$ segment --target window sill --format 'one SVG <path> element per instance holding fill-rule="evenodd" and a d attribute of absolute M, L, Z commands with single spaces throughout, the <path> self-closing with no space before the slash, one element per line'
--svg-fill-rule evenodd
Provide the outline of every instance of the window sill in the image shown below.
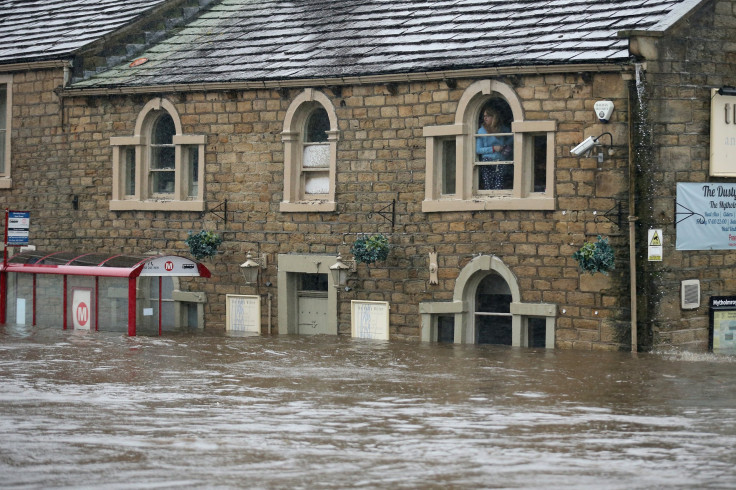
<path fill-rule="evenodd" d="M 426 213 L 437 212 L 469 211 L 490 210 L 554 210 L 556 203 L 554 197 L 529 197 L 527 198 L 481 198 L 469 200 L 426 200 L 422 202 L 422 211 Z"/>
<path fill-rule="evenodd" d="M 332 201 L 302 201 L 298 202 L 280 202 L 280 212 L 334 212 L 336 209 L 336 202 Z"/>
<path fill-rule="evenodd" d="M 0 177 L 0 189 L 11 189 L 12 187 L 12 179 L 8 177 Z"/>
<path fill-rule="evenodd" d="M 204 201 L 157 201 L 153 200 L 147 201 L 125 200 L 112 200 L 110 203 L 110 211 L 126 211 L 130 210 L 147 211 L 196 211 L 201 212 L 205 210 Z"/>

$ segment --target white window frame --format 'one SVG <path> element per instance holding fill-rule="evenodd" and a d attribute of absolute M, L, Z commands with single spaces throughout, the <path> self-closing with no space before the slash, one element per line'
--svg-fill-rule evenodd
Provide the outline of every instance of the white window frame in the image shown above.
<path fill-rule="evenodd" d="M 280 212 L 333 212 L 336 208 L 335 192 L 336 180 L 337 143 L 339 136 L 336 111 L 331 101 L 324 93 L 308 88 L 299 94 L 290 105 L 284 120 L 284 129 L 282 133 L 282 140 L 284 144 L 284 184 L 283 197 L 280 206 Z M 329 184 L 329 189 L 327 193 L 310 195 L 305 193 L 304 186 L 306 172 L 303 166 L 303 158 L 305 143 L 305 126 L 308 116 L 319 106 L 325 109 L 329 118 L 330 128 L 327 132 L 329 151 L 329 166 L 328 170 Z"/>
<path fill-rule="evenodd" d="M 12 121 L 12 99 L 13 79 L 12 75 L 0 75 L 0 85 L 4 85 L 6 89 L 5 108 L 5 127 L 0 129 L 0 137 L 4 138 L 5 148 L 2 158 L 4 159 L 4 171 L 0 173 L 0 189 L 8 189 L 12 187 L 11 170 L 11 143 Z"/>
<path fill-rule="evenodd" d="M 205 144 L 206 135 L 183 134 L 180 117 L 174 105 L 166 99 L 157 98 L 148 102 L 138 115 L 133 136 L 113 137 L 109 140 L 113 151 L 113 184 L 110 210 L 137 210 L 204 211 Z M 149 186 L 151 177 L 152 133 L 157 118 L 161 115 L 161 111 L 165 111 L 172 117 L 176 130 L 173 141 L 175 152 L 175 183 L 173 195 L 152 193 Z M 130 147 L 135 148 L 135 194 L 126 194 L 126 165 L 125 154 Z M 196 195 L 190 197 L 189 190 L 188 151 L 196 151 L 198 160 L 198 183 Z"/>
<path fill-rule="evenodd" d="M 454 124 L 449 125 L 424 127 L 423 133 L 426 139 L 426 162 L 425 199 L 422 204 L 422 212 L 433 212 L 475 210 L 554 210 L 556 205 L 554 191 L 554 161 L 556 120 L 525 120 L 523 108 L 519 97 L 510 86 L 494 80 L 480 80 L 467 87 L 459 102 Z M 475 144 L 478 127 L 478 114 L 491 97 L 500 97 L 507 102 L 513 114 L 511 127 L 514 143 L 514 180 L 513 189 L 507 191 L 479 192 L 474 189 L 474 176 L 476 163 Z M 533 142 L 536 135 L 546 135 L 546 186 L 544 192 L 533 192 Z M 456 185 L 454 193 L 442 193 L 442 142 L 449 138 L 455 138 Z"/>

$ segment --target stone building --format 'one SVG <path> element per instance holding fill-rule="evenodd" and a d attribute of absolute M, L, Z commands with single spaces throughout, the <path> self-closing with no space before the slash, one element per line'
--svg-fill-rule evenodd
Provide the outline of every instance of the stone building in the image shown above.
<path fill-rule="evenodd" d="M 17 59 L 2 59 L 0 81 L 6 88 L 6 184 L 0 195 L 5 206 L 31 212 L 33 243 L 39 248 L 187 254 L 187 232 L 207 229 L 224 237 L 220 253 L 210 261 L 211 279 L 179 283 L 170 300 L 186 303 L 197 290 L 205 293 L 204 316 L 194 323 L 205 329 L 225 329 L 228 295 L 258 296 L 262 333 L 351 335 L 352 301 L 382 301 L 389 306 L 389 337 L 395 339 L 587 349 L 647 349 L 668 345 L 705 350 L 709 337 L 709 307 L 702 298 L 731 294 L 733 254 L 727 250 L 677 250 L 675 245 L 677 184 L 733 181 L 710 173 L 711 91 L 733 83 L 736 17 L 731 1 L 535 2 L 357 2 L 351 1 L 265 2 L 222 0 L 209 2 L 166 2 L 159 6 L 189 13 L 180 28 L 144 35 L 167 10 L 70 53 L 64 66 L 29 68 Z M 391 245 L 387 260 L 358 265 L 345 286 L 336 287 L 329 270 L 339 259 L 349 262 L 355 240 L 383 234 Z M 607 275 L 581 272 L 572 254 L 601 235 L 609 240 L 615 253 L 615 268 Z M 685 280 L 699 280 L 698 305 L 683 309 L 680 284 Z M 648 260 L 649 229 L 662 230 L 662 262 Z M 257 282 L 247 282 L 240 272 L 248 254 L 260 261 Z M 129 43 L 124 62 L 115 48 L 135 32 L 151 42 Z M 571 151 L 588 140 L 588 151 Z"/>

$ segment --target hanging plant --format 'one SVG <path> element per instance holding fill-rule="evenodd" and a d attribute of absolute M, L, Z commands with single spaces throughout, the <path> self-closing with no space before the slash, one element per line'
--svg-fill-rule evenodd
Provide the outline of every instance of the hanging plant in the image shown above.
<path fill-rule="evenodd" d="M 390 247 L 388 238 L 381 234 L 376 234 L 369 237 L 362 237 L 357 239 L 351 247 L 351 253 L 354 255 L 356 262 L 370 264 L 379 261 L 385 261 L 388 256 Z"/>
<path fill-rule="evenodd" d="M 204 230 L 197 233 L 188 232 L 188 236 L 185 241 L 193 257 L 197 260 L 201 260 L 204 258 L 210 258 L 216 255 L 218 248 L 222 242 L 222 238 L 215 233 Z"/>
<path fill-rule="evenodd" d="M 599 235 L 596 242 L 585 242 L 581 248 L 573 254 L 573 258 L 578 262 L 580 270 L 592 274 L 599 272 L 606 274 L 615 268 L 614 259 L 615 259 L 613 250 L 608 241 L 608 238 L 604 238 Z"/>

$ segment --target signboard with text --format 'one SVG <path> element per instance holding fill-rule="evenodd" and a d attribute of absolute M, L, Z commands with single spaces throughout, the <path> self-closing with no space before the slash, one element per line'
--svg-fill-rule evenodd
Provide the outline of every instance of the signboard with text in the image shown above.
<path fill-rule="evenodd" d="M 710 348 L 714 351 L 736 351 L 736 297 L 732 296 L 713 296 L 710 301 Z"/>
<path fill-rule="evenodd" d="M 175 256 L 160 256 L 146 262 L 140 275 L 145 276 L 199 276 L 199 271 L 196 262 L 183 257 Z"/>
<path fill-rule="evenodd" d="M 256 295 L 242 295 L 226 294 L 226 331 L 239 332 L 261 333 L 261 321 L 260 296 Z"/>
<path fill-rule="evenodd" d="M 351 331 L 352 337 L 370 339 L 385 340 L 389 340 L 389 303 L 377 301 L 365 301 L 351 300 Z"/>
<path fill-rule="evenodd" d="M 22 211 L 9 211 L 7 214 L 7 227 L 6 244 L 13 246 L 24 246 L 29 244 L 30 213 Z"/>
<path fill-rule="evenodd" d="M 710 176 L 729 177 L 736 176 L 736 96 L 718 94 L 718 89 L 711 89 L 710 158 Z"/>
<path fill-rule="evenodd" d="M 677 183 L 676 210 L 676 250 L 736 250 L 736 184 L 722 183 Z"/>

